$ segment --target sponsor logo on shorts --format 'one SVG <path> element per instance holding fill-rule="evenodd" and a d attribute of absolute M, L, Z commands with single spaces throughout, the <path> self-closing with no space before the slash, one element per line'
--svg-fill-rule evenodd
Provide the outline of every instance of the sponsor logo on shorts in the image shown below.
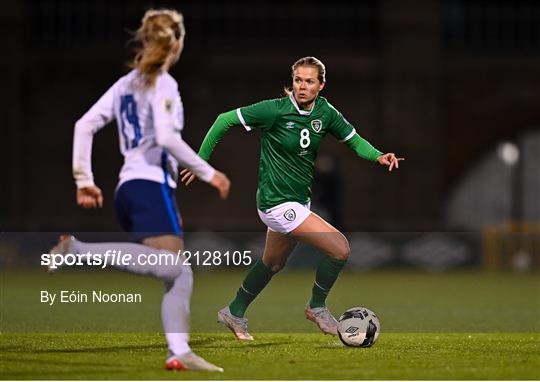
<path fill-rule="evenodd" d="M 296 218 L 296 214 L 294 210 L 292 209 L 288 209 L 284 214 L 284 218 L 289 221 L 294 221 Z"/>
<path fill-rule="evenodd" d="M 316 132 L 320 132 L 322 128 L 322 121 L 318 119 L 311 121 L 311 125 L 312 129 Z"/>

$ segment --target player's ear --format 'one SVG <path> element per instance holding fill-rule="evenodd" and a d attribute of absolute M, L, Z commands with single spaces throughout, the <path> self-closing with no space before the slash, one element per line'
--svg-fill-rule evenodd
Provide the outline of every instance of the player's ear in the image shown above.
<path fill-rule="evenodd" d="M 325 84 L 325 82 L 322 82 L 319 87 L 319 91 L 320 91 L 324 88 Z"/>

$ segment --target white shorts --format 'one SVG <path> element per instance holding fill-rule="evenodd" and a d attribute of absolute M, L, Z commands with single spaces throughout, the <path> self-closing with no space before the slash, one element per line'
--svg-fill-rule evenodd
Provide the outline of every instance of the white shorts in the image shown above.
<path fill-rule="evenodd" d="M 273 231 L 285 234 L 289 233 L 298 227 L 311 214 L 309 201 L 305 206 L 297 202 L 285 202 L 269 209 L 264 212 L 260 210 L 257 210 L 262 221 Z"/>

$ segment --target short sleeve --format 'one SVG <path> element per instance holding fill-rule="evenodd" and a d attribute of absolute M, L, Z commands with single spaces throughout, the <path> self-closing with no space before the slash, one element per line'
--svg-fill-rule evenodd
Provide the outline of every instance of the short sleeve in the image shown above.
<path fill-rule="evenodd" d="M 341 142 L 345 142 L 352 138 L 356 134 L 356 130 L 353 125 L 349 123 L 339 111 L 330 105 L 330 110 L 332 111 L 333 115 L 332 123 L 331 123 L 329 131 L 337 140 Z"/>
<path fill-rule="evenodd" d="M 266 100 L 247 106 L 238 108 L 236 111 L 238 117 L 241 123 L 248 132 L 254 129 L 266 129 L 271 127 L 275 121 L 277 113 L 277 106 L 275 100 Z"/>

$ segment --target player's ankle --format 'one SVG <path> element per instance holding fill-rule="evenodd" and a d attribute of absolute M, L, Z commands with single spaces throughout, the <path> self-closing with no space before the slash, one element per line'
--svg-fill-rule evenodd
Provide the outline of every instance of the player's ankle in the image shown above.
<path fill-rule="evenodd" d="M 244 318 L 245 313 L 245 309 L 242 309 L 237 307 L 232 304 L 230 305 L 229 306 L 229 310 L 232 316 L 233 316 L 236 318 Z"/>
<path fill-rule="evenodd" d="M 321 301 L 321 300 L 317 298 L 313 298 L 309 301 L 308 305 L 310 309 L 319 308 L 325 308 L 326 306 L 326 301 Z"/>

